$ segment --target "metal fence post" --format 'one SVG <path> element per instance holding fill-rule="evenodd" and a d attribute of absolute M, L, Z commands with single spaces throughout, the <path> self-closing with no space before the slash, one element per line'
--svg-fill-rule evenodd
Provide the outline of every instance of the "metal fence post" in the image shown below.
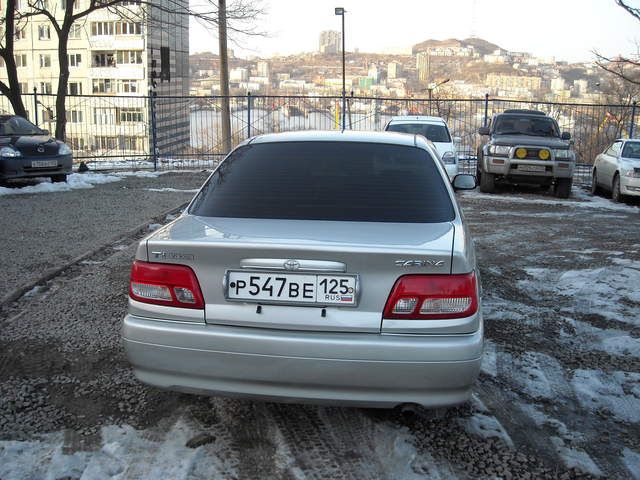
<path fill-rule="evenodd" d="M 487 126 L 488 122 L 488 112 L 489 94 L 487 93 L 485 94 L 484 111 L 484 121 L 483 126 Z"/>
<path fill-rule="evenodd" d="M 33 91 L 34 111 L 34 123 L 37 127 L 38 125 L 38 106 L 37 93 L 37 89 L 34 85 Z"/>
<path fill-rule="evenodd" d="M 251 113 L 252 103 L 251 92 L 247 92 L 247 138 L 251 138 Z"/>
<path fill-rule="evenodd" d="M 157 136 L 156 113 L 156 99 L 157 93 L 154 91 L 152 91 L 149 97 L 151 120 L 151 126 L 152 148 L 152 156 L 153 160 L 154 170 L 155 172 L 157 169 L 158 152 L 157 149 Z"/>
<path fill-rule="evenodd" d="M 630 125 L 629 130 L 629 138 L 633 138 L 635 122 L 635 121 L 637 102 L 634 100 L 632 104 L 631 117 Z"/>

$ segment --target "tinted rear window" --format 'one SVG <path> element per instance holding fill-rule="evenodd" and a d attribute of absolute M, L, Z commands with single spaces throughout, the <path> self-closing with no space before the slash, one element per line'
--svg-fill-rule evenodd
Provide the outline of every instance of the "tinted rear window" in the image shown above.
<path fill-rule="evenodd" d="M 240 148 L 231 154 L 207 182 L 190 209 L 191 214 L 212 217 L 345 221 L 395 222 L 408 223 L 430 223 L 450 221 L 454 218 L 454 210 L 442 177 L 429 153 L 419 148 L 403 146 L 353 142 L 283 142 L 248 145 Z"/>
<path fill-rule="evenodd" d="M 443 125 L 437 125 L 418 123 L 414 124 L 403 123 L 399 124 L 391 124 L 387 126 L 387 131 L 422 135 L 432 142 L 451 143 L 451 138 L 447 128 Z"/>

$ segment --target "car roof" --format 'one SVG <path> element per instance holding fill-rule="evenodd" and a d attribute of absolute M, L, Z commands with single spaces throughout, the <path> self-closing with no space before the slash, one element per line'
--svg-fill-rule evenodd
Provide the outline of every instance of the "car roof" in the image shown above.
<path fill-rule="evenodd" d="M 446 124 L 446 121 L 442 117 L 426 116 L 415 115 L 413 116 L 396 116 L 392 117 L 389 123 L 416 123 L 439 124 Z"/>
<path fill-rule="evenodd" d="M 317 142 L 321 141 L 332 142 L 351 142 L 374 143 L 388 144 L 410 146 L 416 146 L 427 149 L 430 142 L 428 142 L 423 136 L 391 132 L 358 131 L 348 130 L 341 131 L 335 130 L 326 131 L 320 130 L 306 130 L 304 131 L 297 131 L 267 134 L 257 136 L 242 143 L 245 144 L 273 143 L 280 142 Z"/>

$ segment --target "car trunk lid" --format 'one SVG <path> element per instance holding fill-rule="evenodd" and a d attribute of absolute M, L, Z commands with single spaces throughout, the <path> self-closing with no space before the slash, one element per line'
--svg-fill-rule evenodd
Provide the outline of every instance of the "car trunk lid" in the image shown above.
<path fill-rule="evenodd" d="M 205 301 L 206 323 L 298 330 L 371 332 L 380 332 L 383 309 L 389 293 L 399 276 L 410 273 L 450 273 L 454 228 L 451 222 L 423 224 L 407 223 L 216 218 L 185 215 L 148 238 L 147 248 L 149 261 L 190 265 L 197 275 Z M 247 272 L 278 276 L 295 274 L 333 276 L 355 275 L 358 279 L 357 305 L 347 306 L 322 303 L 285 305 L 268 300 L 250 301 L 228 300 L 225 282 L 228 271 Z M 290 259 L 297 263 L 296 271 L 288 270 L 284 263 Z"/>

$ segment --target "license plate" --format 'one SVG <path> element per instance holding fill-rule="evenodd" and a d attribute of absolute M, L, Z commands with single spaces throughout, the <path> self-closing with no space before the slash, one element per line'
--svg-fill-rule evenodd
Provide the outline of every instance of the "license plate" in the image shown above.
<path fill-rule="evenodd" d="M 303 274 L 264 272 L 227 271 L 226 294 L 228 300 L 237 300 L 266 303 L 304 304 L 354 306 L 356 305 L 358 283 L 356 275 Z"/>
<path fill-rule="evenodd" d="M 546 167 L 542 165 L 518 165 L 518 170 L 526 171 L 531 172 L 544 172 L 546 171 Z"/>
<path fill-rule="evenodd" d="M 32 161 L 31 163 L 31 167 L 34 168 L 40 168 L 57 167 L 59 163 L 55 160 L 40 160 L 38 161 Z"/>

